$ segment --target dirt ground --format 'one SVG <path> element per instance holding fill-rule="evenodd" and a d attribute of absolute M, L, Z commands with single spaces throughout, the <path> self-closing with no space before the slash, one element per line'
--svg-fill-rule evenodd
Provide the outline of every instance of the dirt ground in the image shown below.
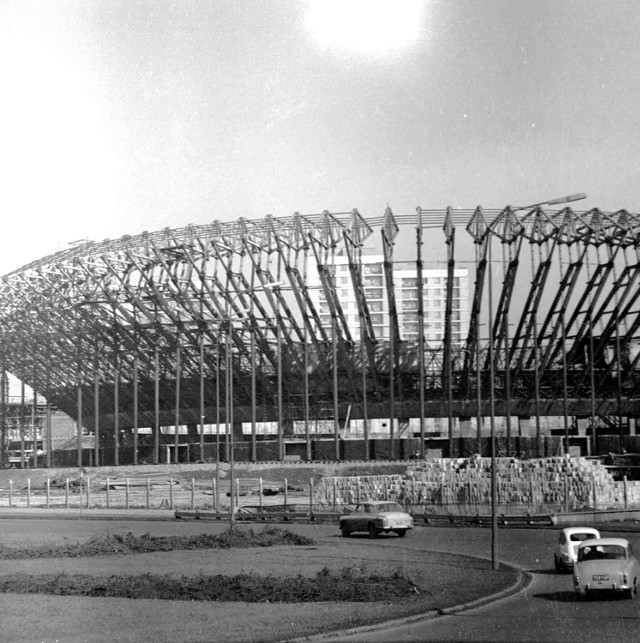
<path fill-rule="evenodd" d="M 0 469 L 0 510 L 4 507 L 109 507 L 193 509 L 212 510 L 214 506 L 214 487 L 218 489 L 218 509 L 223 512 L 228 510 L 231 477 L 228 463 L 207 464 L 169 464 L 90 468 Z M 404 463 L 372 462 L 365 463 L 235 463 L 233 472 L 234 488 L 238 507 L 261 505 L 309 505 L 311 488 L 316 489 L 321 478 L 335 476 L 400 474 L 406 471 Z M 265 489 L 270 487 L 281 490 L 273 495 L 260 496 L 258 479 L 262 480 Z M 285 485 L 289 493 L 284 494 Z M 108 481 L 109 495 L 106 491 Z"/>
<path fill-rule="evenodd" d="M 187 481 L 191 479 L 211 481 L 216 476 L 216 463 L 205 463 L 203 464 L 169 464 L 103 467 L 81 469 L 77 467 L 61 468 L 13 469 L 0 469 L 0 486 L 7 485 L 10 479 L 17 486 L 24 485 L 29 479 L 34 486 L 45 484 L 47 479 L 69 479 L 74 480 L 81 476 L 89 476 L 98 483 L 111 479 L 140 478 L 163 476 Z M 406 472 L 406 463 L 394 462 L 370 461 L 372 462 L 358 462 L 267 463 L 255 463 L 235 462 L 234 467 L 234 474 L 237 479 L 261 477 L 265 480 L 281 483 L 286 479 L 292 485 L 307 485 L 312 478 L 315 485 L 322 477 L 343 476 L 400 474 Z M 227 463 L 220 463 L 220 476 L 223 481 L 228 478 L 229 468 Z"/>
<path fill-rule="evenodd" d="M 393 536 L 372 542 L 365 538 L 340 538 L 334 525 L 290 525 L 289 529 L 314 537 L 315 545 L 299 547 L 288 546 L 255 550 L 232 550 L 186 551 L 73 559 L 3 560 L 0 567 L 2 574 L 22 573 L 89 574 L 97 576 L 150 573 L 193 576 L 218 574 L 313 575 L 322 568 L 339 569 L 346 567 L 410 574 L 421 590 L 414 599 L 400 603 L 307 603 L 293 604 L 209 603 L 155 600 L 139 600 L 0 594 L 0 609 L 3 615 L 0 639 L 13 642 L 72 643 L 96 643 L 106 641 L 146 643 L 205 642 L 258 642 L 287 641 L 316 632 L 336 630 L 459 604 L 502 589 L 515 581 L 516 574 L 508 569 L 499 575 L 488 574 L 488 562 L 448 555 L 434 554 L 417 545 L 425 542 L 414 534 L 401 541 Z M 227 527 L 218 523 L 184 522 L 152 522 L 52 520 L 23 521 L 7 519 L 0 522 L 4 545 L 16 547 L 43 543 L 77 542 L 103 534 L 148 533 L 155 535 L 217 533 Z"/>

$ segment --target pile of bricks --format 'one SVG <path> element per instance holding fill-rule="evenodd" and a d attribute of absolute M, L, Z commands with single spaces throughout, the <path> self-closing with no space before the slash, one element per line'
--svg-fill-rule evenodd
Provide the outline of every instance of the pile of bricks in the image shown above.
<path fill-rule="evenodd" d="M 323 506 L 339 506 L 353 504 L 367 500 L 395 500 L 402 496 L 400 492 L 404 476 L 398 475 L 377 475 L 375 476 L 331 477 L 325 477 L 321 479 L 316 489 L 314 503 Z"/>
<path fill-rule="evenodd" d="M 450 459 L 430 459 L 408 463 L 406 475 L 343 477 L 323 478 L 317 488 L 315 502 L 320 505 L 337 506 L 352 504 L 365 500 L 394 500 L 427 511 L 447 510 L 463 513 L 484 512 L 491 502 L 491 459 L 474 456 L 470 458 Z M 545 512 L 555 508 L 570 510 L 591 508 L 604 509 L 640 506 L 640 481 L 627 482 L 615 481 L 601 461 L 583 458 L 554 457 L 538 459 L 521 460 L 514 458 L 496 458 L 497 501 L 501 512 L 528 513 Z"/>

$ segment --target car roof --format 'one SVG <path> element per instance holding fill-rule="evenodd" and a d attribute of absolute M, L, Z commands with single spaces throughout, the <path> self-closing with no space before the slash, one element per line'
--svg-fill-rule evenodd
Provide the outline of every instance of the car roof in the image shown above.
<path fill-rule="evenodd" d="M 598 529 L 591 527 L 567 527 L 562 529 L 565 534 L 570 535 L 574 533 L 599 533 Z"/>
<path fill-rule="evenodd" d="M 384 504 L 393 503 L 397 504 L 397 501 L 393 500 L 377 500 L 373 501 L 362 501 L 356 504 L 365 505 L 373 505 Z"/>
<path fill-rule="evenodd" d="M 589 539 L 584 541 L 580 544 L 580 548 L 586 546 L 611 545 L 616 545 L 625 547 L 629 547 L 629 540 L 622 538 L 617 538 L 614 537 L 610 538 L 599 538 Z"/>

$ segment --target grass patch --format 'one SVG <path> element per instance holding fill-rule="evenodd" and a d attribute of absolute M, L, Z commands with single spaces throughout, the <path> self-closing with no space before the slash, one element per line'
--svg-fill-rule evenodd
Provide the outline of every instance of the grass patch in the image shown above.
<path fill-rule="evenodd" d="M 0 549 L 0 559 L 50 558 L 55 557 L 82 557 L 178 551 L 183 550 L 218 549 L 264 547 L 298 545 L 305 546 L 314 544 L 314 540 L 277 527 L 268 527 L 256 533 L 253 529 L 244 530 L 236 528 L 216 535 L 204 534 L 189 536 L 152 536 L 148 533 L 141 536 L 135 536 L 130 532 L 123 536 L 117 535 L 110 535 L 98 537 L 85 542 L 54 547 L 39 547 L 16 549 Z"/>
<path fill-rule="evenodd" d="M 409 578 L 399 573 L 389 574 L 367 574 L 347 568 L 334 572 L 325 568 L 310 578 L 299 575 L 294 577 L 259 576 L 251 574 L 184 577 L 179 578 L 163 575 L 144 574 L 136 576 L 116 575 L 104 578 L 87 575 L 34 575 L 17 574 L 0 578 L 0 592 L 70 596 L 228 602 L 238 601 L 256 603 L 289 603 L 337 601 L 366 602 L 404 600 L 421 594 Z"/>

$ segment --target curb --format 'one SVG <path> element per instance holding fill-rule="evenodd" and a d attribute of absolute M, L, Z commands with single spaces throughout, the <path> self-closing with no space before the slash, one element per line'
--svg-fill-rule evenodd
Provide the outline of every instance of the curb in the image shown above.
<path fill-rule="evenodd" d="M 129 510 L 82 509 L 64 508 L 60 509 L 26 508 L 15 508 L 13 509 L 0 509 L 0 520 L 11 519 L 52 520 L 115 520 L 138 521 L 176 521 L 173 510 L 141 510 L 137 509 Z"/>
<path fill-rule="evenodd" d="M 467 603 L 447 608 L 429 610 L 424 613 L 357 627 L 310 635 L 292 639 L 285 639 L 279 643 L 305 643 L 372 632 L 376 632 L 395 627 L 416 624 L 436 619 L 441 616 L 446 616 L 481 607 L 502 600 L 518 593 L 526 588 L 532 580 L 532 574 L 526 570 L 505 564 L 504 566 L 515 570 L 518 574 L 518 579 L 509 587 L 495 593 Z"/>
<path fill-rule="evenodd" d="M 511 586 L 496 593 L 465 604 L 439 610 L 439 615 L 449 615 L 481 607 L 488 604 L 497 602 L 505 598 L 507 598 L 525 589 L 532 582 L 532 574 L 528 571 L 511 566 L 505 564 L 505 567 L 510 567 L 514 569 L 518 572 L 518 580 Z"/>

